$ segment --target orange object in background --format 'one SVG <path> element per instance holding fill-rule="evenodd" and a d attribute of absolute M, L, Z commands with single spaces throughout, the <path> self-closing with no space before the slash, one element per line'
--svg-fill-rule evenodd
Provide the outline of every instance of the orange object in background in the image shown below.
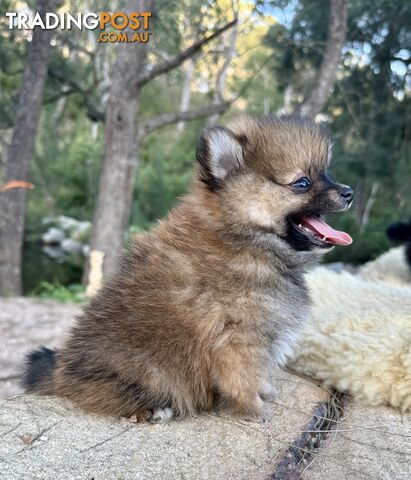
<path fill-rule="evenodd" d="M 0 192 L 4 192 L 11 189 L 20 188 L 27 188 L 32 189 L 34 188 L 34 184 L 24 181 L 13 180 L 13 181 L 6 182 L 5 184 L 0 187 Z"/>

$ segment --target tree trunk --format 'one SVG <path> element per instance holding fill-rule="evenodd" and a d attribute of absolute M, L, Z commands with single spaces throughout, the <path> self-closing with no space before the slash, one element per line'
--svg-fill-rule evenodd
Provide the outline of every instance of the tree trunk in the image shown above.
<path fill-rule="evenodd" d="M 347 19 L 347 9 L 346 0 L 330 0 L 330 9 L 326 50 L 323 57 L 315 84 L 309 93 L 301 106 L 301 113 L 313 117 L 322 110 L 334 85 L 336 79 L 338 66 L 340 60 L 341 52 L 346 37 Z"/>
<path fill-rule="evenodd" d="M 112 74 L 112 81 L 106 110 L 105 131 L 105 150 L 99 186 L 96 209 L 91 233 L 90 252 L 98 251 L 104 253 L 103 264 L 103 274 L 109 274 L 113 272 L 117 257 L 121 250 L 130 214 L 135 176 L 138 163 L 137 118 L 140 88 L 138 84 L 139 76 L 144 69 L 147 48 L 147 44 L 121 43 L 118 47 L 117 57 Z M 127 10 L 141 12 L 152 11 L 153 2 L 149 0 L 137 0 L 129 3 Z M 86 282 L 89 275 L 88 267 L 85 273 Z"/>
<path fill-rule="evenodd" d="M 224 91 L 226 86 L 228 71 L 234 57 L 236 53 L 236 43 L 238 35 L 238 26 L 234 26 L 229 34 L 228 45 L 225 50 L 223 64 L 221 69 L 217 76 L 216 85 L 216 89 L 213 98 L 213 103 L 217 104 L 222 102 L 224 97 Z M 219 118 L 219 114 L 214 114 L 208 118 L 207 125 L 213 125 L 217 123 Z"/>
<path fill-rule="evenodd" d="M 102 275 L 110 275 L 115 269 L 117 258 L 121 250 L 130 215 L 133 190 L 138 162 L 138 147 L 143 133 L 153 129 L 182 120 L 186 121 L 202 117 L 208 110 L 203 109 L 195 112 L 180 112 L 176 114 L 165 114 L 145 123 L 144 128 L 139 128 L 137 120 L 139 93 L 144 85 L 158 76 L 168 72 L 194 56 L 207 44 L 235 25 L 237 20 L 233 20 L 210 35 L 201 39 L 176 56 L 150 69 L 144 69 L 147 50 L 146 44 L 119 44 L 117 58 L 113 69 L 112 80 L 105 117 L 105 151 L 90 242 L 90 260 L 97 259 L 95 262 L 88 260 L 83 278 L 85 284 L 99 285 Z M 152 11 L 155 0 L 136 0 L 129 3 L 127 11 Z M 213 106 L 213 112 L 228 108 L 227 103 Z M 92 271 L 93 263 L 98 271 Z"/>
<path fill-rule="evenodd" d="M 186 63 L 186 67 L 184 70 L 184 79 L 183 79 L 181 96 L 180 105 L 180 112 L 184 112 L 189 110 L 191 95 L 191 85 L 193 78 L 195 65 L 195 61 L 193 57 L 193 59 L 189 59 Z M 184 131 L 185 122 L 181 121 L 177 125 L 177 130 L 180 134 Z"/>
<path fill-rule="evenodd" d="M 379 182 L 375 181 L 372 186 L 370 194 L 365 206 L 363 213 L 361 217 L 360 228 L 360 234 L 362 234 L 366 228 L 368 224 L 372 208 L 375 202 L 379 189 Z"/>
<path fill-rule="evenodd" d="M 284 93 L 284 102 L 283 109 L 284 113 L 290 113 L 292 110 L 292 101 L 293 89 L 292 85 L 287 85 L 287 86 Z"/>
<path fill-rule="evenodd" d="M 36 26 L 33 31 L 32 41 L 28 46 L 27 57 L 20 91 L 15 123 L 6 163 L 5 172 L 5 182 L 16 180 L 27 181 L 29 169 L 34 150 L 37 131 L 43 96 L 44 87 L 47 76 L 47 68 L 50 49 L 51 30 L 42 30 Z M 0 295 L 20 295 L 22 291 L 21 266 L 22 248 L 26 202 L 26 189 L 12 189 L 0 194 Z M 38 0 L 37 5 L 37 10 L 44 19 L 44 13 L 55 11 L 57 1 L 53 0 Z"/>

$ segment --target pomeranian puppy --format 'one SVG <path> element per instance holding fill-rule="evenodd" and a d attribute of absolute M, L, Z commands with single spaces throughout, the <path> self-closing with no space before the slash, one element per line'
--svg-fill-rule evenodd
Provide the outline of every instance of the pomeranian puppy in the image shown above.
<path fill-rule="evenodd" d="M 332 145 L 327 134 L 310 119 L 292 116 L 269 118 L 242 117 L 223 127 L 207 128 L 200 138 L 197 151 L 198 167 L 189 193 L 173 211 L 150 232 L 135 237 L 131 245 L 123 255 L 117 272 L 83 310 L 63 347 L 56 351 L 44 347 L 28 355 L 25 381 L 26 391 L 67 397 L 87 411 L 118 416 L 135 416 L 155 423 L 212 409 L 219 401 L 230 405 L 233 411 L 248 418 L 264 419 L 270 416 L 267 402 L 276 392 L 268 380 L 273 365 L 283 365 L 297 343 L 300 330 L 309 310 L 310 302 L 303 276 L 306 267 L 335 245 L 349 245 L 352 240 L 348 234 L 335 230 L 322 219 L 323 214 L 348 210 L 354 194 L 350 187 L 335 182 L 327 172 Z"/>

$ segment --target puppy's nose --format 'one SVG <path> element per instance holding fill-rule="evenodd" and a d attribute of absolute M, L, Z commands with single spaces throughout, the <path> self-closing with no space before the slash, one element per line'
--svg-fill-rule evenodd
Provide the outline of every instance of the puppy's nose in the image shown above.
<path fill-rule="evenodd" d="M 341 189 L 340 194 L 347 202 L 348 203 L 352 201 L 353 197 L 353 192 L 352 188 L 348 186 L 345 186 Z"/>

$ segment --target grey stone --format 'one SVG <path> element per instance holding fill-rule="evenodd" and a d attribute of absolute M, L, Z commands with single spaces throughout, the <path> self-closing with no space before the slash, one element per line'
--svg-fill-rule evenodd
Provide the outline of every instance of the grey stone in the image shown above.
<path fill-rule="evenodd" d="M 47 232 L 42 235 L 42 242 L 45 244 L 59 244 L 64 240 L 65 236 L 65 234 L 63 230 L 59 228 L 58 228 L 53 227 L 49 228 Z"/>
<path fill-rule="evenodd" d="M 19 382 L 25 355 L 31 350 L 41 345 L 52 347 L 62 343 L 62 338 L 73 319 L 80 311 L 79 305 L 65 304 L 49 300 L 43 300 L 19 297 L 21 298 L 0 298 L 0 336 L 1 340 L 0 357 L 0 398 L 5 398 L 23 392 Z"/>
<path fill-rule="evenodd" d="M 70 238 L 67 238 L 62 241 L 61 246 L 64 251 L 68 253 L 75 254 L 80 254 L 82 251 L 82 244 L 79 242 Z"/>
<path fill-rule="evenodd" d="M 331 433 L 327 443 L 322 449 L 317 459 L 313 461 L 307 470 L 307 479 L 312 480 L 337 479 L 350 480 L 411 480 L 411 414 L 403 414 L 388 407 L 382 407 L 362 406 L 351 402 L 346 408 L 346 416 L 338 425 L 336 431 Z"/>
<path fill-rule="evenodd" d="M 248 422 L 223 413 L 203 414 L 194 418 L 157 425 L 132 423 L 126 419 L 103 418 L 86 414 L 65 400 L 53 398 L 22 395 L 3 401 L 0 408 L 0 471 L 6 480 L 35 479 L 47 480 L 64 479 L 126 480 L 137 479 L 191 479 L 195 480 L 218 479 L 263 479 L 273 471 L 276 463 L 293 439 L 310 419 L 316 401 L 324 395 L 324 390 L 309 382 L 279 371 L 275 381 L 279 391 L 278 399 L 273 404 L 273 420 L 264 424 Z"/>
<path fill-rule="evenodd" d="M 19 379 L 25 352 L 38 345 L 57 346 L 62 343 L 68 325 L 79 311 L 78 306 L 28 298 L 0 299 L 0 335 L 2 339 L 0 354 L 0 443 L 0 478 L 7 480 L 150 480 L 154 479 L 217 480 L 266 480 L 283 465 L 279 479 L 336 480 L 409 480 L 411 476 L 411 416 L 386 407 L 365 407 L 348 400 L 344 408 L 344 416 L 323 442 L 312 451 L 307 447 L 308 459 L 290 470 L 284 461 L 290 457 L 289 448 L 299 442 L 319 404 L 328 400 L 329 393 L 314 382 L 281 370 L 273 372 L 273 382 L 279 393 L 272 405 L 273 419 L 265 424 L 248 422 L 223 412 L 214 412 L 167 424 L 136 424 L 127 419 L 93 416 L 83 412 L 66 400 L 22 394 Z"/>

